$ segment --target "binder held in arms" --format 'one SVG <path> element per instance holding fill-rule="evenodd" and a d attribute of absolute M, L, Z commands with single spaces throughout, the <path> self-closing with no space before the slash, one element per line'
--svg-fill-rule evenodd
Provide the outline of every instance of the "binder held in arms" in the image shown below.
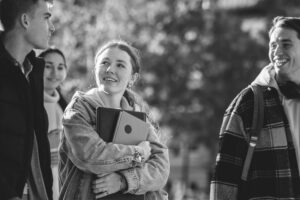
<path fill-rule="evenodd" d="M 121 111 L 119 114 L 118 121 L 114 132 L 113 143 L 120 144 L 133 145 L 137 145 L 141 142 L 146 140 L 148 136 L 149 126 L 146 122 L 130 114 L 125 111 Z"/>
<path fill-rule="evenodd" d="M 121 122 L 119 119 L 119 115 L 123 116 L 125 115 L 120 113 L 126 113 L 125 116 L 128 117 L 126 114 L 130 114 L 129 118 L 131 119 L 133 116 L 142 122 L 146 124 L 146 114 L 143 112 L 129 111 L 125 111 L 118 109 L 108 108 L 102 107 L 98 107 L 96 110 L 96 130 L 99 136 L 106 142 L 113 142 L 114 136 L 116 129 L 117 124 L 120 124 Z M 138 195 L 128 194 L 116 193 L 98 199 L 101 200 L 143 200 L 145 199 L 145 195 Z M 128 140 L 122 136 L 125 136 L 129 134 L 120 134 L 120 136 L 118 132 L 119 137 L 124 138 L 122 139 Z M 126 122 L 125 125 L 119 125 L 121 129 L 121 127 L 126 127 Z M 123 121 L 122 124 L 124 124 Z M 135 134 L 137 133 L 136 131 Z"/>
<path fill-rule="evenodd" d="M 106 142 L 112 142 L 114 136 L 115 128 L 117 124 L 120 112 L 123 112 L 123 110 L 110 108 L 100 107 L 99 106 L 96 110 L 96 130 L 99 136 Z M 145 122 L 146 120 L 146 115 L 144 112 L 128 111 L 124 111 L 136 117 Z"/>
<path fill-rule="evenodd" d="M 249 87 L 251 88 L 254 94 L 254 105 L 253 112 L 252 125 L 250 135 L 250 139 L 248 151 L 245 160 L 242 173 L 241 179 L 245 181 L 247 181 L 249 169 L 250 169 L 251 162 L 256 145 L 259 138 L 259 135 L 263 126 L 264 116 L 264 102 L 262 90 L 260 86 L 258 85 L 250 85 Z"/>

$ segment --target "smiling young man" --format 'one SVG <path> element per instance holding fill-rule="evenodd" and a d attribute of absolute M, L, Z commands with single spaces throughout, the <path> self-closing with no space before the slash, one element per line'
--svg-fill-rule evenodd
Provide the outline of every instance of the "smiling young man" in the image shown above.
<path fill-rule="evenodd" d="M 48 42 L 54 27 L 50 20 L 52 3 L 46 0 L 2 0 L 0 6 L 0 17 L 4 30 L 0 36 L 0 71 L 0 157 L 1 161 L 0 168 L 0 198 L 4 200 L 11 199 L 20 199 L 24 198 L 35 199 L 52 199 L 52 175 L 50 165 L 50 155 L 49 142 L 47 136 L 47 117 L 43 105 L 43 76 L 44 62 L 36 58 L 33 49 L 44 49 L 48 47 Z"/>
<path fill-rule="evenodd" d="M 300 199 L 300 167 L 300 147 L 299 143 L 300 135 L 300 25 L 300 18 L 288 17 L 276 17 L 273 21 L 273 25 L 270 30 L 269 52 L 270 64 L 264 68 L 252 84 L 261 86 L 263 92 L 264 102 L 264 118 L 262 130 L 258 135 L 257 145 L 255 148 L 246 182 L 241 180 L 242 171 L 249 143 L 248 142 L 252 121 L 254 96 L 252 91 L 249 87 L 245 89 L 235 98 L 226 111 L 220 133 L 220 147 L 216 163 L 216 167 L 213 179 L 211 183 L 211 191 L 210 200 L 221 200 L 225 199 L 236 200 L 263 199 L 288 199 L 293 200 Z"/>

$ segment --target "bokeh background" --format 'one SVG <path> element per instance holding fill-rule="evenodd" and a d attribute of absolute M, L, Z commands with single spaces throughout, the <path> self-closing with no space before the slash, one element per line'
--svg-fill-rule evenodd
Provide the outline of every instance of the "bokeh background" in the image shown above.
<path fill-rule="evenodd" d="M 278 15 L 289 16 L 298 16 L 300 12 L 300 0 L 295 0 L 55 0 L 53 11 L 53 20 L 56 30 L 51 41 L 51 45 L 61 49 L 66 55 L 69 71 L 67 79 L 62 87 L 65 97 L 69 100 L 76 90 L 85 91 L 95 86 L 93 70 L 94 64 L 94 56 L 98 48 L 105 42 L 111 39 L 122 39 L 131 43 L 141 51 L 143 66 L 141 79 L 134 89 L 145 98 L 151 107 L 151 112 L 159 123 L 164 137 L 167 141 L 170 149 L 171 173 L 166 189 L 169 193 L 171 200 L 207 200 L 209 192 L 209 182 L 214 165 L 218 144 L 218 134 L 224 111 L 230 102 L 239 91 L 250 83 L 258 73 L 268 62 L 268 31 L 273 17 Z"/>

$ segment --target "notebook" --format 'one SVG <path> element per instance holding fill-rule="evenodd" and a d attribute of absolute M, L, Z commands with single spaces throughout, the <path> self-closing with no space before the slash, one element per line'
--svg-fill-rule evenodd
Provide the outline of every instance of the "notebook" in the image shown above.
<path fill-rule="evenodd" d="M 119 114 L 118 121 L 116 125 L 114 133 L 113 142 L 117 144 L 136 145 L 143 141 L 147 139 L 149 129 L 149 125 L 144 121 L 130 114 L 125 111 L 121 111 Z"/>
<path fill-rule="evenodd" d="M 100 107 L 99 106 L 96 110 L 96 117 L 97 115 L 96 124 L 96 130 L 100 137 L 106 142 L 112 142 L 115 130 L 116 125 L 117 125 L 119 114 L 119 113 L 124 110 L 110 108 Z M 124 111 L 144 121 L 146 121 L 146 115 L 144 112 L 130 111 Z"/>
<path fill-rule="evenodd" d="M 96 130 L 100 137 L 106 142 L 112 142 L 114 136 L 115 128 L 118 122 L 119 114 L 122 112 L 130 113 L 133 116 L 143 121 L 146 121 L 146 114 L 143 112 L 129 111 L 125 111 L 118 109 L 99 107 L 98 107 L 96 111 L 96 117 L 97 115 L 96 124 Z M 143 200 L 145 199 L 145 195 L 141 195 L 125 194 L 116 193 L 102 198 L 97 198 L 100 200 Z"/>

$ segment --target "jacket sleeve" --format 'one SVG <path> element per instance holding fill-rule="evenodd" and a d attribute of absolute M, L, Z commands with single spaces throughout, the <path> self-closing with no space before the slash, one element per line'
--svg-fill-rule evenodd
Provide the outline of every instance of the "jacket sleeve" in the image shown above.
<path fill-rule="evenodd" d="M 127 182 L 128 188 L 126 192 L 134 194 L 144 194 L 149 191 L 157 191 L 163 188 L 167 182 L 170 170 L 170 166 L 169 159 L 168 149 L 165 145 L 161 143 L 155 130 L 152 125 L 150 127 L 150 133 L 148 139 L 150 143 L 152 149 L 150 158 L 141 166 L 120 171 L 125 177 Z"/>
<path fill-rule="evenodd" d="M 66 152 L 71 161 L 80 169 L 86 172 L 95 173 L 93 174 L 107 173 L 129 168 L 137 166 L 141 164 L 136 155 L 139 154 L 144 155 L 144 152 L 142 148 L 138 146 L 107 143 L 102 140 L 95 131 L 95 111 L 88 106 L 83 100 L 78 99 L 74 99 L 65 111 L 63 118 L 63 136 L 61 150 Z"/>
<path fill-rule="evenodd" d="M 244 126 L 249 127 L 251 120 L 249 121 L 250 117 L 252 119 L 252 112 L 251 101 L 245 100 L 244 95 L 245 91 L 241 93 L 235 98 L 226 111 L 224 117 L 222 125 L 220 130 L 219 141 L 219 150 L 217 155 L 216 160 L 215 172 L 214 172 L 210 187 L 210 200 L 237 200 L 240 181 L 244 161 L 248 146 L 246 133 L 247 134 L 249 130 Z M 246 123 L 245 122 L 246 117 L 248 119 Z"/>

